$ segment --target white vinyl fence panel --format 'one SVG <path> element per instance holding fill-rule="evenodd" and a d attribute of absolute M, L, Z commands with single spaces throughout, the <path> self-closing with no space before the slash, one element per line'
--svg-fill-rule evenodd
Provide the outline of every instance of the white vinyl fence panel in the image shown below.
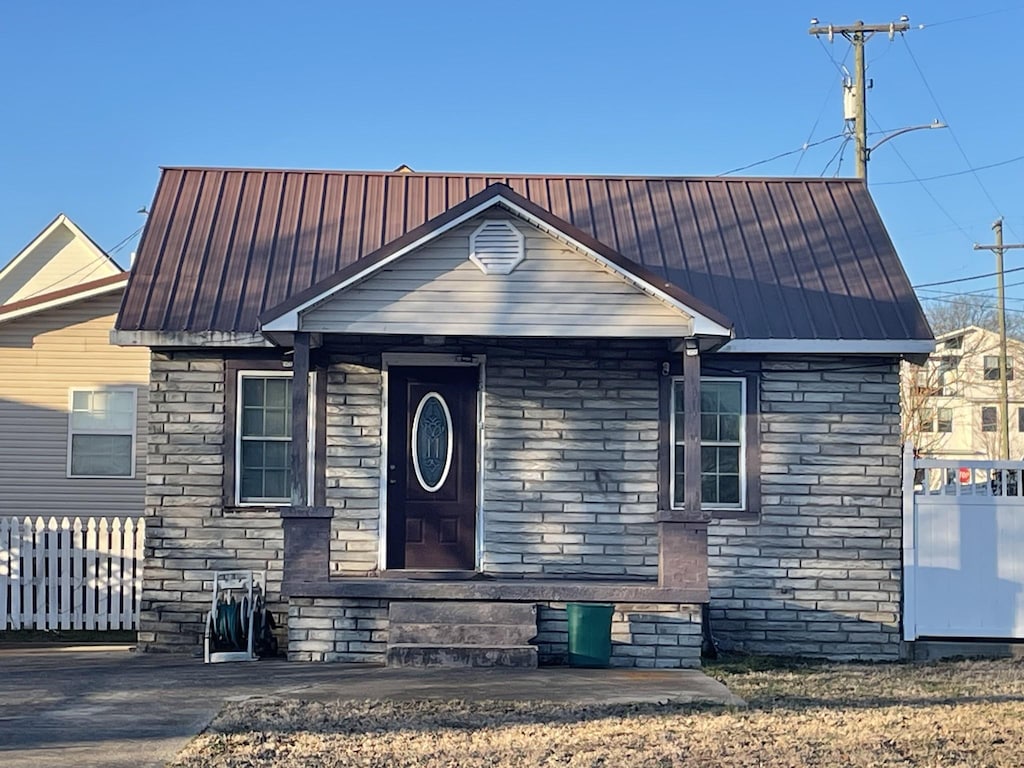
<path fill-rule="evenodd" d="M 923 638 L 1024 639 L 1024 461 L 933 459 L 915 458 L 909 445 L 904 454 L 903 524 L 904 584 L 904 640 Z"/>
<path fill-rule="evenodd" d="M 137 629 L 141 597 L 145 519 L 97 518 L 36 518 L 0 517 L 0 630 L 39 629 L 45 630 L 72 629 L 78 630 Z"/>

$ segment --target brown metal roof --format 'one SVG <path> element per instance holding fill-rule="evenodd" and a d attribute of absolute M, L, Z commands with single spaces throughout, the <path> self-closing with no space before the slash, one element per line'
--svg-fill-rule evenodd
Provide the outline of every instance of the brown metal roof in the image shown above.
<path fill-rule="evenodd" d="M 31 298 L 5 304 L 0 304 L 0 317 L 34 307 L 45 305 L 65 300 L 72 301 L 79 295 L 91 294 L 95 292 L 109 287 L 112 291 L 118 284 L 127 283 L 130 274 L 122 271 L 121 273 L 38 295 Z"/>
<path fill-rule="evenodd" d="M 167 168 L 163 172 L 118 319 L 120 330 L 253 332 L 259 329 L 259 315 L 288 301 L 495 184 L 505 184 L 518 195 L 733 321 L 737 339 L 931 339 L 931 333 L 878 213 L 862 182 L 844 179 L 773 179 L 544 176 L 192 168 Z"/>

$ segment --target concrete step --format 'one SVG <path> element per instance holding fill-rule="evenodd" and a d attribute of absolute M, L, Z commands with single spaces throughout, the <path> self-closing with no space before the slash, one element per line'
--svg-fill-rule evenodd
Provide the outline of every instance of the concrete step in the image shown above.
<path fill-rule="evenodd" d="M 417 623 L 391 623 L 389 627 L 389 644 L 409 644 L 507 646 L 527 645 L 537 634 L 537 623 L 521 624 L 439 624 Z"/>
<path fill-rule="evenodd" d="M 389 608 L 389 620 L 391 624 L 410 624 L 457 625 L 480 624 L 536 625 L 536 605 L 532 603 L 512 603 L 469 601 L 391 601 Z"/>
<path fill-rule="evenodd" d="M 537 647 L 530 645 L 496 646 L 456 644 L 422 644 L 400 643 L 389 645 L 387 649 L 387 666 L 392 667 L 418 667 L 477 668 L 484 667 L 537 668 Z"/>

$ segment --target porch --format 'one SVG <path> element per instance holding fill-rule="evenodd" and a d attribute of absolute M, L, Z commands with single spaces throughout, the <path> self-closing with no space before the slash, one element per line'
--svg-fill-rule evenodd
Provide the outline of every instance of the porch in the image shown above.
<path fill-rule="evenodd" d="M 313 477 L 344 462 L 337 482 L 304 484 L 292 492 L 311 494 L 313 505 L 291 505 L 280 510 L 284 538 L 282 595 L 289 600 L 289 654 L 292 659 L 383 662 L 387 654 L 394 605 L 432 602 L 536 606 L 536 631 L 531 637 L 541 664 L 565 661 L 567 638 L 565 606 L 568 602 L 613 603 L 613 665 L 645 667 L 699 667 L 702 605 L 707 602 L 707 510 L 690 516 L 671 502 L 667 439 L 672 373 L 700 365 L 700 354 L 687 355 L 661 340 L 562 340 L 558 351 L 547 341 L 525 341 L 512 353 L 506 340 L 454 339 L 436 352 L 410 351 L 419 339 L 350 339 L 343 354 L 329 337 L 307 353 L 298 334 L 292 380 L 301 381 L 304 364 L 314 370 L 327 406 L 322 438 L 330 449 L 336 439 L 346 450 L 293 450 L 292 477 L 309 477 L 308 458 L 324 452 L 324 466 L 312 466 Z M 471 509 L 472 545 L 464 562 L 441 559 L 431 565 L 394 562 L 394 537 L 406 534 L 406 518 L 395 526 L 394 488 L 399 484 L 420 482 L 387 445 L 410 446 L 409 434 L 392 440 L 394 367 L 432 365 L 479 368 L 474 403 L 479 409 L 479 431 L 475 437 Z M 303 406 L 317 400 L 293 388 L 291 425 L 316 424 Z M 694 374 L 691 399 L 700 403 L 700 377 Z M 427 520 L 426 531 L 440 530 L 444 523 Z M 293 435 L 293 446 L 318 438 Z M 398 421 L 408 425 L 413 415 L 405 412 Z"/>

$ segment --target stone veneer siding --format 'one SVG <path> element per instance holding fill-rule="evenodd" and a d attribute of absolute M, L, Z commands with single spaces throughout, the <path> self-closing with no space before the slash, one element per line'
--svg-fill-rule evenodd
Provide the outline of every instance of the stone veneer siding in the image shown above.
<path fill-rule="evenodd" d="M 850 659 L 893 659 L 900 654 L 901 546 L 900 432 L 898 366 L 892 359 L 843 358 L 802 360 L 770 357 L 762 363 L 760 420 L 762 503 L 758 520 L 713 522 L 709 531 L 709 567 L 712 629 L 721 646 L 752 652 Z"/>
<path fill-rule="evenodd" d="M 194 651 L 200 647 L 212 595 L 213 571 L 236 569 L 267 570 L 268 604 L 280 624 L 287 608 L 280 601 L 282 530 L 277 510 L 247 509 L 226 512 L 223 506 L 224 462 L 224 362 L 218 355 L 155 352 L 151 355 L 149 434 L 146 487 L 146 538 L 139 643 L 143 649 Z"/>
<path fill-rule="evenodd" d="M 288 641 L 288 659 L 308 661 L 382 663 L 385 659 L 388 634 L 388 600 L 344 598 L 292 598 L 289 602 Z M 699 606 L 674 604 L 616 604 L 612 622 L 612 666 L 646 668 L 695 668 L 700 666 L 701 630 Z M 564 603 L 541 603 L 539 607 L 537 644 L 539 660 L 541 664 L 563 664 L 567 662 L 568 646 L 567 623 Z"/>
<path fill-rule="evenodd" d="M 709 532 L 712 629 L 721 645 L 756 652 L 859 658 L 895 658 L 899 652 L 901 522 L 898 377 L 892 360 L 766 358 L 760 386 L 762 505 L 755 519 L 714 521 Z M 657 390 L 664 345 L 628 342 L 568 342 L 557 353 L 541 354 L 539 343 L 470 349 L 486 355 L 485 570 L 506 576 L 631 577 L 657 578 Z M 201 644 L 213 570 L 237 568 L 267 569 L 271 607 L 282 620 L 285 609 L 279 598 L 282 538 L 276 510 L 223 508 L 224 364 L 218 353 L 153 353 L 151 362 L 146 559 L 139 643 L 144 648 L 195 650 Z M 380 375 L 374 365 L 333 362 L 328 377 L 327 503 L 336 508 L 331 568 L 337 573 L 366 573 L 376 567 L 380 473 Z M 379 354 L 367 349 L 364 360 L 376 363 Z"/>
<path fill-rule="evenodd" d="M 619 340 L 583 341 L 562 340 L 554 352 L 546 342 L 464 347 L 469 352 L 486 355 L 485 380 L 482 570 L 499 576 L 657 579 L 658 545 L 655 518 L 658 505 L 658 408 L 660 364 L 670 356 L 663 342 Z M 331 571 L 340 575 L 363 575 L 376 569 L 379 547 L 381 388 L 379 354 L 367 353 L 362 365 L 349 354 L 346 362 L 332 362 L 327 375 L 327 503 L 336 509 L 332 524 Z"/>

